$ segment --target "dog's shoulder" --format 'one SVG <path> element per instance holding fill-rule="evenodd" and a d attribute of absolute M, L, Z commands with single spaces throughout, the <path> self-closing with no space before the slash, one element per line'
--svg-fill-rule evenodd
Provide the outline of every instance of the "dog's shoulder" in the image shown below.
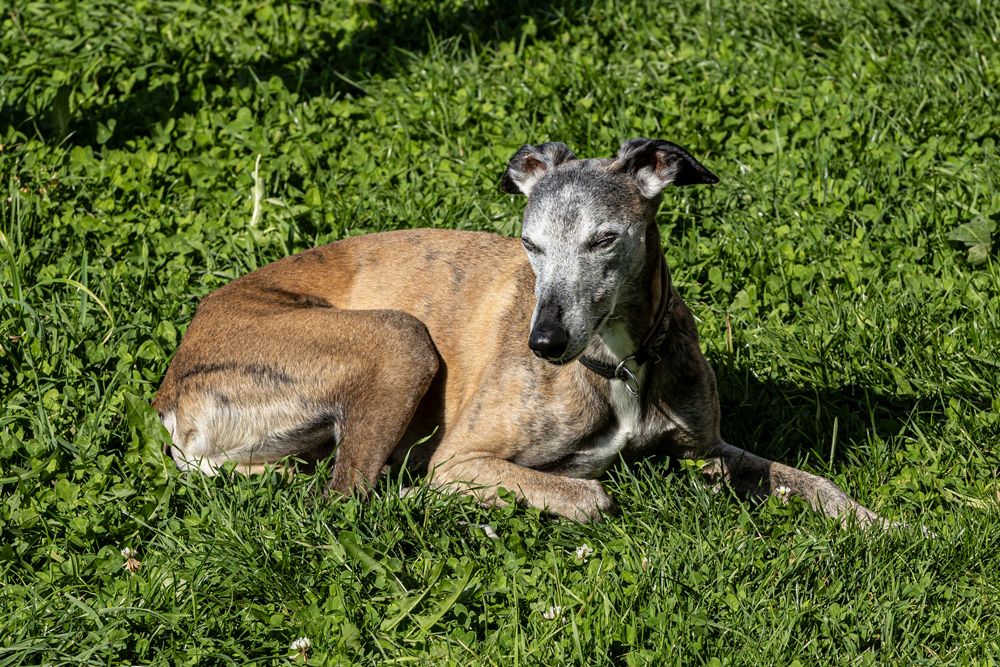
<path fill-rule="evenodd" d="M 678 382 L 698 380 L 704 373 L 704 357 L 701 351 L 697 326 L 692 311 L 674 289 L 670 315 L 666 335 L 660 349 L 660 356 L 671 379 Z"/>

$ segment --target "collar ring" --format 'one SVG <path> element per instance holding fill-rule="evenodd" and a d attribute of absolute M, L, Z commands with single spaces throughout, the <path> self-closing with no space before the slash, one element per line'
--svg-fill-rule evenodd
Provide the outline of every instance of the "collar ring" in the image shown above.
<path fill-rule="evenodd" d="M 620 362 L 615 369 L 614 374 L 614 378 L 623 382 L 626 390 L 634 396 L 639 396 L 640 384 L 638 379 L 634 372 L 627 367 L 627 362 L 635 359 L 635 355 L 629 355 Z"/>

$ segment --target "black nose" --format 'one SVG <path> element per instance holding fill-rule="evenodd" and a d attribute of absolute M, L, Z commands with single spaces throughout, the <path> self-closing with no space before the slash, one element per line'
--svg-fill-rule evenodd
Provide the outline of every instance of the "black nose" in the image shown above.
<path fill-rule="evenodd" d="M 557 325 L 550 326 L 537 326 L 531 331 L 529 339 L 529 347 L 537 356 L 551 360 L 557 359 L 565 355 L 569 340 L 568 331 Z"/>

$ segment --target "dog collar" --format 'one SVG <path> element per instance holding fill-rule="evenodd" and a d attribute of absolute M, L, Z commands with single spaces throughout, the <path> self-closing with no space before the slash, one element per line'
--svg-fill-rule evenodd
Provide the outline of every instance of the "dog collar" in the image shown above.
<path fill-rule="evenodd" d="M 636 371 L 651 358 L 660 359 L 656 352 L 665 338 L 667 316 L 671 310 L 673 298 L 672 290 L 669 282 L 665 258 L 661 258 L 661 298 L 657 315 L 652 327 L 643 340 L 638 350 L 622 359 L 618 364 L 604 364 L 584 356 L 579 356 L 578 361 L 589 370 L 609 380 L 620 380 L 631 394 L 638 395 L 640 388 L 637 376 L 628 366 L 629 361 L 635 362 Z"/>

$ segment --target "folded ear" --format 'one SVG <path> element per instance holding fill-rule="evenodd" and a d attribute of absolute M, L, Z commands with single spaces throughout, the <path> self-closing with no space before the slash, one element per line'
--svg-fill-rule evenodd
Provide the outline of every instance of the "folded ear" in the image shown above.
<path fill-rule="evenodd" d="M 623 143 L 611 168 L 620 170 L 632 176 L 636 181 L 643 196 L 650 199 L 655 198 L 669 183 L 678 186 L 717 183 L 719 179 L 681 147 L 671 142 L 641 138 Z"/>
<path fill-rule="evenodd" d="M 575 156 L 565 144 L 558 142 L 550 142 L 537 146 L 525 145 L 520 148 L 510 160 L 501 180 L 499 187 L 501 191 L 511 194 L 520 194 L 529 195 L 535 184 L 548 172 L 564 162 L 575 159 Z"/>

